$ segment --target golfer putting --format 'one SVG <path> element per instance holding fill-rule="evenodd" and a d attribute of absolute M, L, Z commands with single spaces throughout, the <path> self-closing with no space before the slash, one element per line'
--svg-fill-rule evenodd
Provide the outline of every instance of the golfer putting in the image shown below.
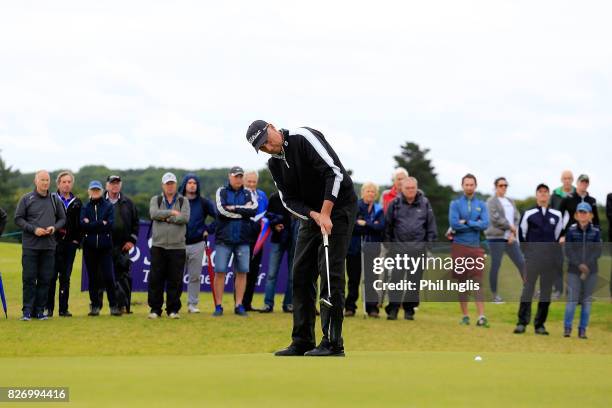
<path fill-rule="evenodd" d="M 345 280 L 345 260 L 357 212 L 357 200 L 352 181 L 336 154 L 323 135 L 316 130 L 305 127 L 290 131 L 276 128 L 263 120 L 256 120 L 248 128 L 246 138 L 257 152 L 262 151 L 271 155 L 268 165 L 283 204 L 289 212 L 301 220 L 294 257 L 293 272 L 293 319 L 292 342 L 287 348 L 276 352 L 275 356 L 345 356 L 342 335 Z M 315 339 L 315 328 L 317 291 L 316 282 L 321 275 L 320 286 L 321 321 L 322 339 L 317 347 Z"/>

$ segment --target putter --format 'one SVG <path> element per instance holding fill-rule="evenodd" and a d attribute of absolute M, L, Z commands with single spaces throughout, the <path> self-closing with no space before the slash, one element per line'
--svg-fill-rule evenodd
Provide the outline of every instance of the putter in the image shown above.
<path fill-rule="evenodd" d="M 323 307 L 332 308 L 331 297 L 330 279 L 329 262 L 329 239 L 327 234 L 323 234 L 323 242 L 325 254 L 326 267 L 327 289 L 327 298 L 321 296 L 320 301 L 320 305 Z"/>

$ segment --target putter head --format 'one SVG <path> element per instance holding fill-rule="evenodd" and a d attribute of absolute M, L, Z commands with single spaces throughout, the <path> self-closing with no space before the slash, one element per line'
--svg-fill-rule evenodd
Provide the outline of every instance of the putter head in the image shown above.
<path fill-rule="evenodd" d="M 321 297 L 323 298 L 320 298 L 320 305 L 323 307 L 332 308 L 333 305 L 329 299 L 325 298 Z"/>

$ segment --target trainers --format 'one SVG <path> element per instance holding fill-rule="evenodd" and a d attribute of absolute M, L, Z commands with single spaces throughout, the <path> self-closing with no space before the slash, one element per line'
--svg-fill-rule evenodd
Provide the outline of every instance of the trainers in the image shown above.
<path fill-rule="evenodd" d="M 220 305 L 216 305 L 215 307 L 215 311 L 213 312 L 213 316 L 216 317 L 222 316 L 223 314 L 223 307 Z"/>
<path fill-rule="evenodd" d="M 200 313 L 200 309 L 198 308 L 194 305 L 189 305 L 188 308 L 188 313 Z"/>
<path fill-rule="evenodd" d="M 354 317 L 356 313 L 354 310 L 346 310 L 344 314 L 345 317 Z"/>
<path fill-rule="evenodd" d="M 180 315 L 176 312 L 173 312 L 168 315 L 170 319 L 180 319 Z"/>
<path fill-rule="evenodd" d="M 503 304 L 505 303 L 501 297 L 502 296 L 500 296 L 496 294 L 494 297 L 493 302 L 495 304 Z"/>
<path fill-rule="evenodd" d="M 113 316 L 117 317 L 122 316 L 122 312 L 121 312 L 120 308 L 116 307 L 112 307 L 110 311 L 111 316 Z"/>
<path fill-rule="evenodd" d="M 91 307 L 90 309 L 90 313 L 89 311 L 88 316 L 99 316 L 100 312 L 100 308 L 96 307 Z"/>
<path fill-rule="evenodd" d="M 549 332 L 546 330 L 544 326 L 542 326 L 535 329 L 535 334 L 538 335 L 549 335 Z"/>
<path fill-rule="evenodd" d="M 30 313 L 24 313 L 22 317 L 21 316 L 20 321 L 29 321 L 31 320 L 31 316 Z"/>
<path fill-rule="evenodd" d="M 568 338 L 572 335 L 571 334 L 572 329 L 567 327 L 564 330 L 564 335 L 563 335 L 564 337 Z"/>
<path fill-rule="evenodd" d="M 579 328 L 579 332 L 578 337 L 581 339 L 587 339 L 586 333 L 586 329 Z"/>
<path fill-rule="evenodd" d="M 513 332 L 515 334 L 521 334 L 525 333 L 526 329 L 525 325 L 519 324 L 517 324 L 517 325 Z"/>
<path fill-rule="evenodd" d="M 368 317 L 371 318 L 379 319 L 378 318 L 380 317 L 379 312 L 373 311 L 372 311 L 368 313 Z"/>
<path fill-rule="evenodd" d="M 405 320 L 409 320 L 411 321 L 415 320 L 414 314 L 414 310 L 411 314 L 411 312 L 405 311 L 404 314 L 404 318 Z"/>
<path fill-rule="evenodd" d="M 38 313 L 36 317 L 39 321 L 47 320 L 49 319 L 48 316 L 43 313 Z"/>
<path fill-rule="evenodd" d="M 286 313 L 293 313 L 293 306 L 292 304 L 288 304 L 283 306 L 283 312 Z"/>
<path fill-rule="evenodd" d="M 470 325 L 470 320 L 469 316 L 465 316 L 461 319 L 460 324 L 461 325 Z"/>
<path fill-rule="evenodd" d="M 57 314 L 61 317 L 71 317 L 73 316 L 71 312 L 69 311 L 63 311 L 65 312 L 60 312 Z"/>
<path fill-rule="evenodd" d="M 478 319 L 476 326 L 481 327 L 488 328 L 490 327 L 488 321 L 489 320 L 485 317 L 483 316 Z"/>
<path fill-rule="evenodd" d="M 387 309 L 387 320 L 397 320 L 398 312 L 398 310 L 396 309 Z"/>
<path fill-rule="evenodd" d="M 148 316 L 148 319 L 157 319 L 161 316 L 155 312 L 151 312 Z"/>
<path fill-rule="evenodd" d="M 243 305 L 237 305 L 234 310 L 234 313 L 237 315 L 245 317 L 248 316 L 248 315 Z"/>
<path fill-rule="evenodd" d="M 267 304 L 263 306 L 263 308 L 259 310 L 259 313 L 272 313 L 273 311 L 273 307 Z"/>

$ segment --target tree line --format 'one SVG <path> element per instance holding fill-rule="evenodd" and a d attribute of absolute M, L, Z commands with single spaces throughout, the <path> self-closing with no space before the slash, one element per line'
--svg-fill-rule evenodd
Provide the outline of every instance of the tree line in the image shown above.
<path fill-rule="evenodd" d="M 185 174 L 192 172 L 200 177 L 203 195 L 214 200 L 216 189 L 227 182 L 228 168 L 198 169 L 192 170 L 151 166 L 143 169 L 112 169 L 102 165 L 88 165 L 74 171 L 75 177 L 74 193 L 81 198 L 86 198 L 88 182 L 95 179 L 104 182 L 109 175 L 117 174 L 122 177 L 124 193 L 132 199 L 137 207 L 141 218 L 148 219 L 148 209 L 151 196 L 160 191 L 161 177 L 166 172 L 173 172 L 180 182 Z M 432 161 L 429 157 L 431 149 L 423 148 L 412 142 L 406 142 L 400 149 L 399 155 L 393 156 L 397 166 L 406 168 L 410 175 L 418 179 L 419 189 L 423 191 L 430 201 L 436 217 L 439 238 L 442 239 L 448 226 L 448 207 L 451 200 L 461 193 L 449 186 L 440 184 Z M 23 173 L 8 166 L 0 154 L 0 205 L 10 215 L 5 233 L 18 231 L 12 219 L 18 199 L 33 188 L 34 173 Z M 272 178 L 268 170 L 264 168 L 259 171 L 259 188 L 269 195 L 276 191 Z M 535 205 L 535 197 L 530 197 L 524 200 L 516 200 L 517 207 L 522 212 Z M 55 178 L 59 172 L 66 169 L 61 168 L 50 171 L 53 187 Z M 368 180 L 354 181 L 357 195 L 360 191 L 361 183 Z M 602 236 L 607 237 L 607 223 L 602 222 Z M 390 187 L 391 179 L 388 184 L 379 186 L 381 192 Z M 486 194 L 478 194 L 479 198 L 485 200 L 490 196 Z M 599 207 L 600 214 L 605 214 L 605 210 Z M 464 175 L 457 175 L 458 179 Z M 389 169 L 390 175 L 393 169 Z"/>

